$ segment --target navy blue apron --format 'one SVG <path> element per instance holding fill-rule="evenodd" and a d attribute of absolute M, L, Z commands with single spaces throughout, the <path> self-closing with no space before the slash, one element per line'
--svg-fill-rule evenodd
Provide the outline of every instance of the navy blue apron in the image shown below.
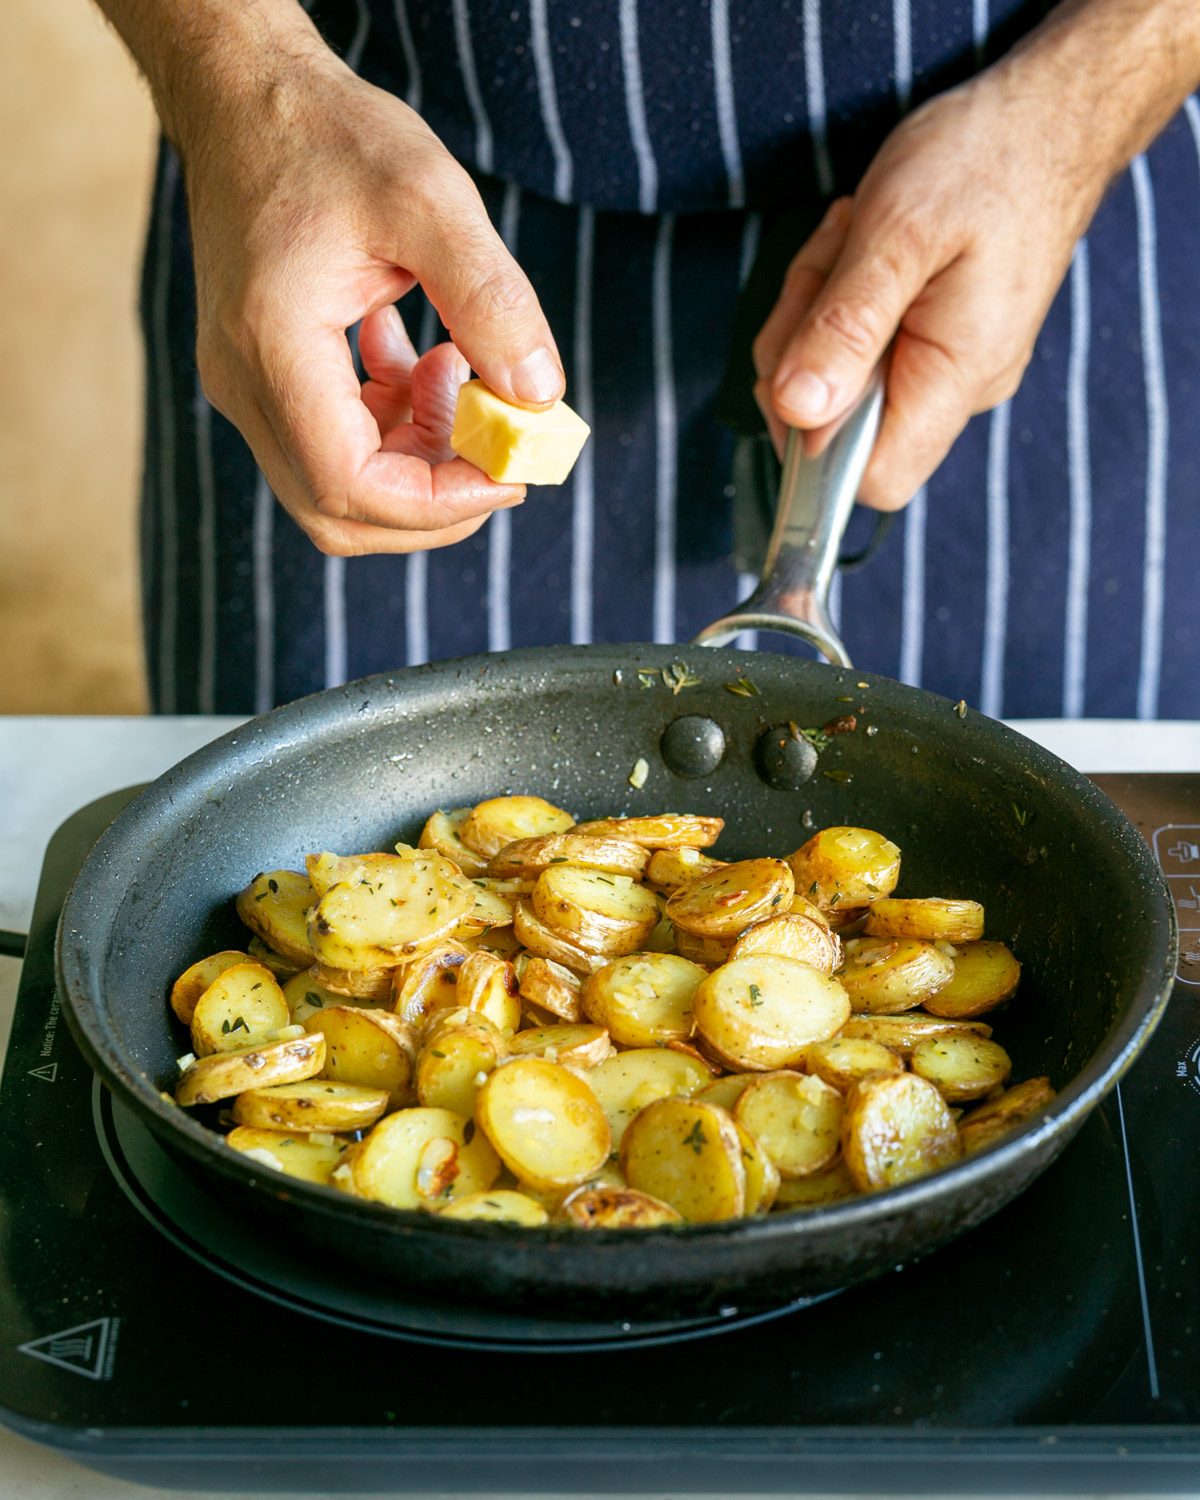
<path fill-rule="evenodd" d="M 180 167 L 169 149 L 160 154 L 143 281 L 142 311 L 148 358 L 142 533 L 145 631 L 152 701 L 160 713 L 252 712 L 370 672 L 452 655 L 541 643 L 638 640 L 684 641 L 750 590 L 733 557 L 731 432 L 716 411 L 742 286 L 779 216 L 849 190 L 902 112 L 975 71 L 1036 22 L 1046 7 L 1003 0 L 676 0 L 439 0 L 344 0 L 312 7 L 329 40 L 363 76 L 407 99 L 475 175 L 493 219 L 537 289 L 565 360 L 569 397 L 595 431 L 568 485 L 539 491 L 456 547 L 403 557 L 328 558 L 317 552 L 276 504 L 239 435 L 201 396 L 194 366 L 195 299 Z M 1153 147 L 1114 184 L 1077 254 L 1016 397 L 973 423 L 864 568 L 838 578 L 834 612 L 856 664 L 968 701 L 993 716 L 1200 717 L 1200 547 L 1200 105 L 1192 98 Z M 400 307 L 419 349 L 445 336 L 418 289 Z"/>

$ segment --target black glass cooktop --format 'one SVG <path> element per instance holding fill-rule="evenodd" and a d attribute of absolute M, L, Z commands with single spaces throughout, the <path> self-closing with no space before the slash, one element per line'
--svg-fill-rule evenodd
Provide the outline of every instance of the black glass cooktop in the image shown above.
<path fill-rule="evenodd" d="M 83 855 L 129 793 L 103 799 L 68 820 L 48 849 L 0 1094 L 0 1420 L 99 1469 L 153 1485 L 244 1490 L 750 1492 L 1111 1491 L 1200 1490 L 1200 776 L 1102 778 L 1154 847 L 1175 892 L 1181 928 L 1180 976 L 1164 1021 L 1133 1070 L 1060 1158 L 1019 1201 L 947 1248 L 864 1286 L 768 1316 L 725 1315 L 686 1325 L 571 1324 L 404 1303 L 263 1240 L 186 1177 L 96 1084 L 66 1032 L 53 991 L 53 931 L 65 890 Z"/>

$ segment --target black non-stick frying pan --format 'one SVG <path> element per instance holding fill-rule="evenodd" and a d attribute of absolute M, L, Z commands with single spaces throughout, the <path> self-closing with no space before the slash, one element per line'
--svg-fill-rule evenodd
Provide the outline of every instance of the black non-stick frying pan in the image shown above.
<path fill-rule="evenodd" d="M 124 810 L 88 857 L 63 909 L 57 961 L 70 1028 L 99 1074 L 183 1164 L 272 1233 L 328 1260 L 330 1273 L 464 1301 L 596 1315 L 669 1316 L 728 1305 L 764 1305 L 846 1284 L 929 1250 L 999 1209 L 1053 1159 L 1138 1053 L 1164 1006 L 1175 968 L 1175 924 L 1163 880 L 1147 848 L 1120 812 L 1082 775 L 1006 727 L 933 695 L 855 670 L 765 654 L 647 645 L 535 649 L 436 664 L 335 688 L 267 714 L 199 751 L 157 781 Z M 261 868 L 297 866 L 310 851 L 365 852 L 415 838 L 429 812 L 509 791 L 541 794 L 581 818 L 663 810 L 720 813 L 727 824 L 717 852 L 727 858 L 790 853 L 823 824 L 876 827 L 902 846 L 901 894 L 967 896 L 985 903 L 988 935 L 1008 941 L 1025 966 L 1018 997 L 993 1019 L 1019 1079 L 1047 1073 L 1059 1094 L 1050 1107 L 1001 1143 L 931 1178 L 868 1197 L 759 1220 L 634 1232 L 515 1227 L 402 1212 L 278 1175 L 224 1146 L 214 1133 L 168 1100 L 184 1045 L 165 1002 L 171 979 L 201 955 L 244 941 L 231 898 Z M 817 756 L 787 726 L 819 727 L 839 718 L 845 726 Z M 629 773 L 644 758 L 649 775 L 635 791 Z M 755 692 L 727 690 L 748 677 Z"/>

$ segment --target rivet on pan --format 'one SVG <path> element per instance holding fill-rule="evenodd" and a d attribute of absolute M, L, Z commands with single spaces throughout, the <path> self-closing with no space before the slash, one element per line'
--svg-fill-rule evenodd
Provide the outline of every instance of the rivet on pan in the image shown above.
<path fill-rule="evenodd" d="M 785 723 L 770 727 L 760 735 L 755 748 L 755 762 L 760 776 L 769 785 L 778 790 L 797 790 L 811 778 L 817 766 L 817 751 L 805 737 L 797 737 L 791 725 Z"/>
<path fill-rule="evenodd" d="M 714 720 L 702 715 L 685 715 L 676 719 L 665 728 L 660 741 L 660 749 L 665 765 L 677 775 L 694 778 L 709 774 L 720 764 L 725 752 L 725 737 L 721 728 Z"/>

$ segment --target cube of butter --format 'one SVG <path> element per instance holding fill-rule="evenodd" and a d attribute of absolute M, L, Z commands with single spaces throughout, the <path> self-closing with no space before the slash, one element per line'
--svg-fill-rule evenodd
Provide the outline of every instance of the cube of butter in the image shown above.
<path fill-rule="evenodd" d="M 561 484 L 574 465 L 590 433 L 589 425 L 561 400 L 546 410 L 532 411 L 511 405 L 492 392 L 482 381 L 473 378 L 460 388 L 451 440 L 453 451 L 498 482 L 529 484 Z"/>

